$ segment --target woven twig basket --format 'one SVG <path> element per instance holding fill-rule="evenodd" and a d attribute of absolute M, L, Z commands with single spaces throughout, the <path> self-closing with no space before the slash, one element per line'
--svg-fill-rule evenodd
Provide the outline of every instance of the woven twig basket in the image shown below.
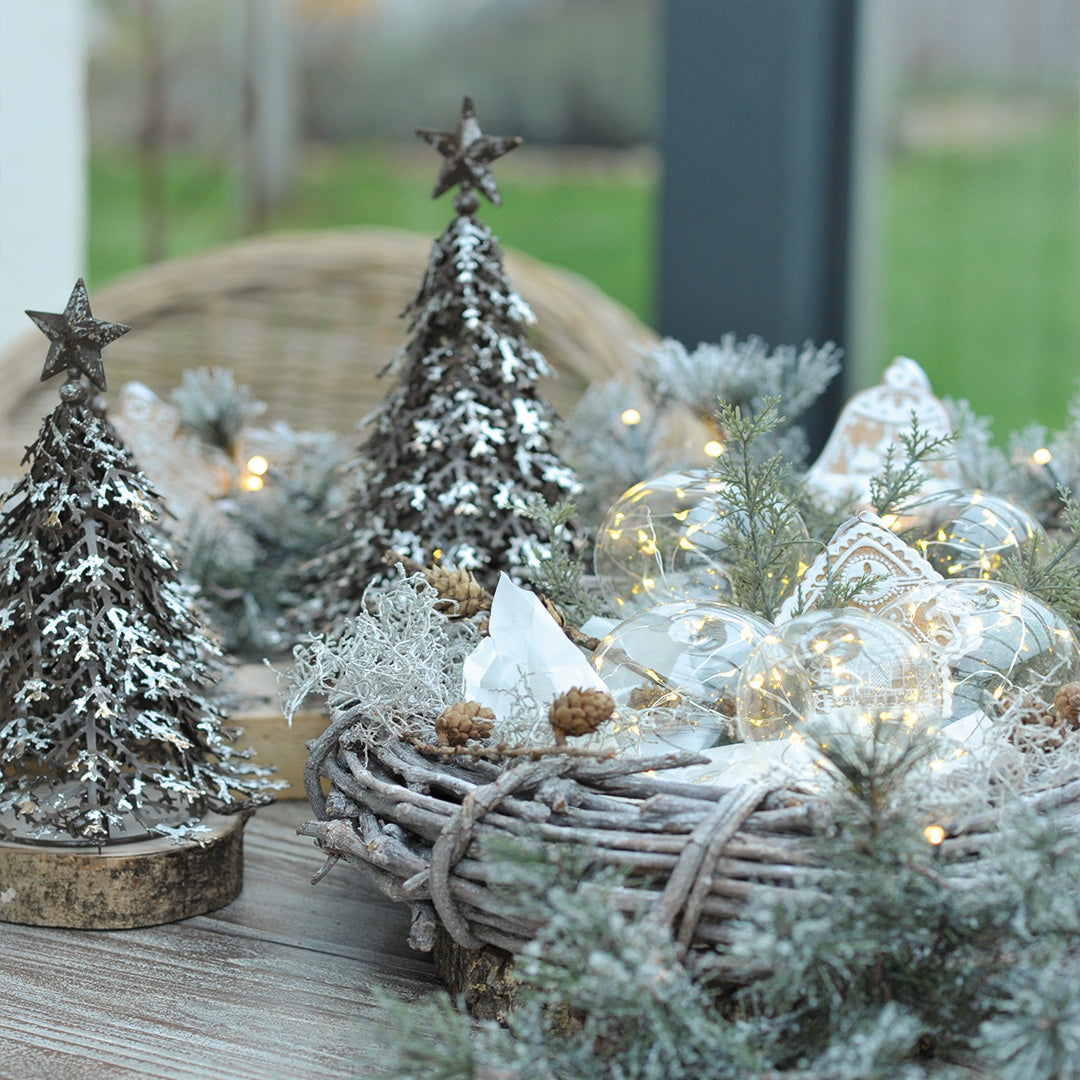
<path fill-rule="evenodd" d="M 826 801 L 806 791 L 748 782 L 728 788 L 663 779 L 662 768 L 695 759 L 692 754 L 655 759 L 598 760 L 571 756 L 548 756 L 507 765 L 469 758 L 433 760 L 405 742 L 375 742 L 362 714 L 343 712 L 311 747 L 304 784 L 317 818 L 300 827 L 331 857 L 359 866 L 392 899 L 409 904 L 414 914 L 410 945 L 430 950 L 439 924 L 465 950 L 490 945 L 516 955 L 537 931 L 538 923 L 525 920 L 499 889 L 488 842 L 498 836 L 521 838 L 543 845 L 574 844 L 589 863 L 628 869 L 625 885 L 611 889 L 610 904 L 626 912 L 640 913 L 671 929 L 689 970 L 722 987 L 766 975 L 732 965 L 725 956 L 729 920 L 782 889 L 812 887 L 817 872 L 812 835 L 830 822 Z M 998 818 L 989 812 L 970 821 L 941 845 L 942 857 L 974 855 L 995 838 Z M 1033 811 L 1070 815 L 1080 811 L 1080 780 L 1025 797 Z"/>

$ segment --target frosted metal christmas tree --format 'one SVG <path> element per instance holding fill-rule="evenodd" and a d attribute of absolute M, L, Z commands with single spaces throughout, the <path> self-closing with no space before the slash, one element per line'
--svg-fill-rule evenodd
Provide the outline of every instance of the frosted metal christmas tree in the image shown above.
<path fill-rule="evenodd" d="M 230 746 L 237 733 L 224 726 L 220 707 L 205 692 L 221 670 L 218 650 L 205 635 L 154 522 L 161 511 L 156 497 L 112 428 L 90 405 L 92 395 L 107 388 L 100 350 L 130 328 L 93 318 L 82 279 L 78 280 L 64 313 L 27 312 L 51 340 L 42 379 L 66 372 L 58 402 L 23 459 L 25 475 L 0 503 L 0 836 L 5 840 L 99 846 L 173 830 L 208 811 L 232 812 L 268 799 L 267 769 L 258 769 Z"/>
<path fill-rule="evenodd" d="M 410 320 L 408 340 L 389 367 L 397 384 L 367 421 L 367 438 L 361 448 L 360 483 L 341 521 L 340 542 L 319 561 L 315 622 L 327 622 L 356 610 L 364 587 L 384 571 L 383 557 L 388 548 L 425 565 L 435 560 L 472 571 L 493 587 L 498 571 L 526 565 L 531 546 L 549 542 L 540 525 L 514 512 L 539 497 L 551 503 L 577 490 L 576 476 L 551 448 L 550 437 L 558 420 L 536 391 L 537 380 L 548 371 L 544 357 L 529 345 L 524 334 L 534 315 L 512 287 L 504 271 L 501 252 L 490 230 L 476 217 L 481 193 L 495 205 L 502 201 L 489 165 L 521 143 L 520 138 L 483 135 L 470 100 L 466 97 L 456 131 L 418 131 L 444 157 L 433 198 L 457 185 L 454 219 L 433 246 L 425 279 L 406 313 Z"/>

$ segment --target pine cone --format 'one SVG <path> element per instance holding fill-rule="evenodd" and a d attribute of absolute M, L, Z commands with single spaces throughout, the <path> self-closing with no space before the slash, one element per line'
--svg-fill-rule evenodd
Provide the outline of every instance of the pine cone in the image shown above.
<path fill-rule="evenodd" d="M 615 706 L 613 698 L 604 691 L 588 688 L 573 688 L 555 699 L 549 708 L 549 721 L 555 734 L 555 742 L 560 745 L 564 744 L 567 736 L 582 736 L 593 732 L 613 714 Z"/>
<path fill-rule="evenodd" d="M 441 599 L 436 605 L 438 609 L 458 618 L 468 618 L 479 612 L 490 608 L 492 599 L 490 594 L 482 587 L 469 570 L 450 567 L 434 566 L 424 570 L 424 574 L 428 581 L 437 591 Z"/>
<path fill-rule="evenodd" d="M 677 708 L 681 703 L 680 696 L 668 688 L 651 681 L 647 681 L 632 689 L 627 702 L 629 708 L 643 710 L 653 708 Z"/>
<path fill-rule="evenodd" d="M 1011 731 L 1011 741 L 1026 752 L 1051 750 L 1063 744 L 1066 729 L 1076 726 L 1076 720 L 1067 720 L 1058 709 L 1058 700 L 1063 700 L 1062 691 L 1066 690 L 1068 685 L 1077 686 L 1077 684 L 1066 684 L 1059 691 L 1053 706 L 1024 690 L 1016 690 L 1003 699 L 1005 713 L 1019 722 Z"/>
<path fill-rule="evenodd" d="M 541 594 L 539 597 L 545 609 L 552 617 L 561 629 L 566 626 L 565 618 L 553 602 L 545 596 Z"/>
<path fill-rule="evenodd" d="M 440 714 L 435 723 L 438 746 L 463 746 L 472 741 L 478 741 L 486 738 L 491 734 L 495 717 L 493 711 L 477 702 L 464 700 L 451 705 Z"/>
<path fill-rule="evenodd" d="M 1059 720 L 1059 726 L 1066 727 L 1080 727 L 1080 682 L 1070 682 L 1061 686 L 1054 697 L 1053 708 Z"/>

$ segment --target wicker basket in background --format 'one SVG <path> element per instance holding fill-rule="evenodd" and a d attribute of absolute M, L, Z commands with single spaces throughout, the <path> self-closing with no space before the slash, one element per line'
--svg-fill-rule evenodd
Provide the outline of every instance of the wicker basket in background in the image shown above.
<path fill-rule="evenodd" d="M 208 252 L 147 267 L 90 294 L 94 316 L 132 326 L 133 331 L 110 346 L 105 357 L 111 397 L 128 381 L 139 380 L 164 397 L 179 383 L 182 371 L 200 366 L 224 366 L 269 406 L 264 421 L 282 420 L 299 430 L 349 431 L 387 394 L 389 384 L 376 377 L 405 341 L 407 328 L 400 315 L 421 284 L 431 245 L 430 238 L 400 230 L 358 227 L 270 234 L 240 241 Z M 513 251 L 505 251 L 505 265 L 512 284 L 538 317 L 532 338 L 558 375 L 541 383 L 541 392 L 564 416 L 589 383 L 632 369 L 636 363 L 635 344 L 655 340 L 655 334 L 620 305 L 580 276 Z M 38 382 L 48 342 L 32 327 L 0 356 L 0 472 L 13 474 L 24 447 L 36 436 L 40 420 L 55 405 L 56 387 Z M 21 307 L 61 311 L 66 297 L 24 297 Z"/>

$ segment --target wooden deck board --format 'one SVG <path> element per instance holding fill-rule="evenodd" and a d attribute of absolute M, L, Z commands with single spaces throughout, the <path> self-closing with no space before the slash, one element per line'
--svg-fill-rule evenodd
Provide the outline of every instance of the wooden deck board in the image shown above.
<path fill-rule="evenodd" d="M 0 1080 L 309 1080 L 373 1076 L 388 1039 L 374 993 L 378 990 L 415 997 L 436 985 L 430 962 L 407 948 L 408 911 L 387 901 L 354 870 L 342 864 L 314 888 L 308 881 L 323 859 L 310 840 L 295 836 L 295 826 L 308 816 L 306 803 L 285 802 L 260 810 L 245 829 L 245 884 L 240 897 L 225 909 L 179 923 L 129 931 L 79 931 L 0 924 Z"/>

